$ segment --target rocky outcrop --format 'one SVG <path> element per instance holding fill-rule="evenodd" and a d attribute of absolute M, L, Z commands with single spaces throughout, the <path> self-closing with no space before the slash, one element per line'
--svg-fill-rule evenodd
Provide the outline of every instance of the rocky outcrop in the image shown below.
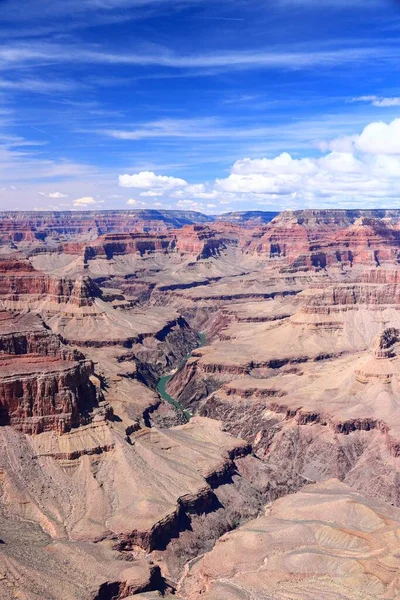
<path fill-rule="evenodd" d="M 33 313 L 19 313 L 15 311 L 0 311 L 0 353 L 19 355 L 32 354 L 37 354 L 70 361 L 84 359 L 83 355 L 75 349 L 63 345 L 58 336 L 54 335 L 50 329 L 46 327 L 42 319 Z"/>
<path fill-rule="evenodd" d="M 246 252 L 269 256 L 272 259 L 279 259 L 282 264 L 281 268 L 287 271 L 322 269 L 333 267 L 347 269 L 359 264 L 378 266 L 385 262 L 397 263 L 400 250 L 400 233 L 398 211 L 287 211 L 276 217 L 266 227 L 262 236 L 249 242 L 246 248 Z M 382 219 L 380 214 L 387 214 L 388 218 Z"/>
<path fill-rule="evenodd" d="M 217 377 L 213 377 L 213 372 L 218 371 L 218 369 L 208 371 L 199 366 L 194 353 L 192 353 L 192 358 L 184 365 L 170 381 L 167 386 L 167 391 L 170 395 L 178 400 L 180 404 L 191 411 L 195 411 L 199 405 L 201 400 L 206 397 L 222 385 L 221 378 Z M 236 375 L 246 371 L 244 367 L 242 370 L 236 370 Z M 235 371 L 232 373 L 227 372 L 234 375 Z"/>
<path fill-rule="evenodd" d="M 33 354 L 15 355 L 0 354 L 0 426 L 9 425 L 26 433 L 32 434 L 50 430 L 54 430 L 63 433 L 84 421 L 86 414 L 97 405 L 96 389 L 90 379 L 92 372 L 92 364 L 83 362 L 77 363 Z"/>
<path fill-rule="evenodd" d="M 235 244 L 238 241 L 234 237 L 224 239 L 223 233 L 217 232 L 213 229 L 207 226 L 201 225 L 188 225 L 175 233 L 177 240 L 176 246 L 178 251 L 182 253 L 194 254 L 198 260 L 210 258 L 212 256 L 216 256 L 225 248 L 227 243 Z"/>
<path fill-rule="evenodd" d="M 11 302 L 25 301 L 27 305 L 30 299 L 31 301 L 43 299 L 50 300 L 55 303 L 67 302 L 73 289 L 73 281 L 63 278 L 59 278 L 50 276 L 37 271 L 28 260 L 18 255 L 10 255 L 0 260 L 0 300 L 4 303 Z"/>
<path fill-rule="evenodd" d="M 10 310 L 16 309 L 21 312 L 27 309 L 43 315 L 72 313 L 88 307 L 94 307 L 96 299 L 103 299 L 103 292 L 92 279 L 86 275 L 79 275 L 74 279 L 45 274 L 35 269 L 28 260 L 10 256 L 0 262 L 0 307 Z M 105 297 L 108 302 L 113 300 Z"/>
<path fill-rule="evenodd" d="M 216 222 L 221 223 L 226 222 L 230 224 L 239 224 L 242 226 L 253 226 L 262 224 L 270 222 L 274 218 L 279 214 L 277 212 L 269 211 L 236 211 L 232 212 L 229 212 L 215 217 Z"/>
<path fill-rule="evenodd" d="M 85 246 L 85 261 L 99 257 L 111 259 L 115 256 L 130 254 L 138 254 L 141 256 L 151 253 L 173 251 L 176 243 L 173 236 L 161 235 L 153 235 L 145 233 L 131 233 L 129 234 L 107 234 L 98 238 L 93 244 Z"/>
<path fill-rule="evenodd" d="M 10 425 L 19 430 L 30 434 L 53 430 L 63 433 L 88 419 L 88 414 L 98 404 L 99 394 L 91 379 L 93 374 L 93 365 L 78 352 L 63 346 L 59 338 L 47 330 L 39 318 L 31 314 L 21 315 L 14 313 L 0 312 L 0 425 Z"/>
<path fill-rule="evenodd" d="M 162 432 L 151 429 L 133 432 L 128 444 L 110 424 L 96 422 L 59 436 L 51 432 L 29 438 L 8 427 L 0 428 L 0 446 L 2 450 L 0 464 L 4 492 L 0 505 L 16 519 L 21 518 L 37 523 L 55 540 L 65 544 L 73 552 L 75 547 L 88 548 L 97 547 L 114 548 L 115 555 L 134 564 L 147 553 L 161 567 L 163 576 L 144 589 L 164 591 L 166 583 L 176 588 L 186 562 L 211 548 L 220 535 L 236 527 L 242 522 L 259 514 L 264 503 L 304 485 L 304 478 L 295 479 L 289 484 L 275 475 L 274 480 L 261 461 L 251 456 L 249 444 L 225 433 L 217 422 L 201 418 L 193 418 L 189 424 Z M 124 582 L 126 579 L 110 579 L 106 569 L 102 572 L 108 582 Z M 75 577 L 66 565 L 66 577 Z"/>
<path fill-rule="evenodd" d="M 375 306 L 390 305 L 395 305 L 400 306 L 400 285 L 395 283 L 381 284 L 351 283 L 332 285 L 310 297 L 303 311 L 313 314 L 317 312 L 326 312 L 330 309 L 333 310 L 342 307 L 353 307 L 357 308 L 363 305 Z"/>
<path fill-rule="evenodd" d="M 165 231 L 161 231 L 125 233 L 110 233 L 100 236 L 93 242 L 84 246 L 76 243 L 68 243 L 62 246 L 61 250 L 69 254 L 83 254 L 84 263 L 99 258 L 110 260 L 117 256 L 134 255 L 145 256 L 160 253 L 177 253 L 191 255 L 198 260 L 207 259 L 218 254 L 225 249 L 227 244 L 237 245 L 240 238 L 240 233 L 237 229 L 233 231 L 223 226 L 211 228 L 205 225 L 185 225 L 180 229 Z"/>
<path fill-rule="evenodd" d="M 388 473 L 397 478 L 396 460 L 399 456 L 400 418 L 398 407 L 398 385 L 400 374 L 399 349 L 399 329 L 392 327 L 382 329 L 372 343 L 370 350 L 346 356 L 304 362 L 295 367 L 289 364 L 255 369 L 244 375 L 239 373 L 231 377 L 214 375 L 216 388 L 213 393 L 192 394 L 192 407 L 202 415 L 222 421 L 227 431 L 249 441 L 257 454 L 271 467 L 282 473 L 286 470 L 286 478 L 290 479 L 295 472 L 307 479 L 322 480 L 328 475 L 349 482 L 365 493 L 399 505 L 400 498 L 395 490 L 384 483 Z M 387 469 L 372 480 L 368 473 L 377 468 L 373 449 L 377 447 Z M 193 381 L 201 381 L 197 375 Z"/>
<path fill-rule="evenodd" d="M 2 533 L 2 542 L 0 546 L 0 595 L 3 600 L 13 600 L 17 597 L 35 600 L 102 600 L 119 599 L 153 590 L 163 591 L 166 587 L 158 567 L 142 558 L 133 558 L 130 562 L 120 559 L 117 553 L 105 542 L 94 543 L 82 541 L 76 543 L 61 539 L 54 540 L 38 525 L 31 520 L 23 518 L 15 518 L 9 513 L 0 508 L 0 526 Z"/>
<path fill-rule="evenodd" d="M 185 358 L 198 344 L 198 335 L 191 328 L 183 317 L 178 317 L 177 319 L 166 323 L 164 327 L 155 333 L 154 338 L 139 340 L 143 343 L 137 343 L 133 347 L 131 356 L 127 355 L 128 359 L 133 357 L 137 365 L 137 370 L 140 376 L 150 387 L 155 388 L 160 377 L 164 374 L 179 366 Z"/>
<path fill-rule="evenodd" d="M 76 306 L 80 308 L 86 306 L 93 306 L 95 298 L 102 298 L 102 293 L 100 289 L 89 277 L 81 276 L 75 280 L 68 302 L 71 306 L 72 305 Z"/>

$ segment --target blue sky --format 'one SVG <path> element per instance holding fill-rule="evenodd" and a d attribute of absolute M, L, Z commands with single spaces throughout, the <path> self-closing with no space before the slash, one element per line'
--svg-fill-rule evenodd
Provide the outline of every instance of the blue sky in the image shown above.
<path fill-rule="evenodd" d="M 53 209 L 189 208 L 211 213 L 248 209 L 276 210 L 307 207 L 400 207 L 400 2 L 391 0 L 277 0 L 268 3 L 255 0 L 43 0 L 0 0 L 0 210 Z"/>

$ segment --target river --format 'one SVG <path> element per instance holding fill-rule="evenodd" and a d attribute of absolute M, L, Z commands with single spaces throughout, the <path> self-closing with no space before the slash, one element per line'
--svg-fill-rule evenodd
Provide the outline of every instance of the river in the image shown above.
<path fill-rule="evenodd" d="M 191 356 L 191 353 L 186 356 L 178 366 L 177 370 L 172 373 L 162 376 L 159 380 L 157 386 L 157 390 L 161 397 L 172 405 L 180 412 L 184 415 L 186 422 L 190 421 L 191 414 L 175 399 L 168 394 L 166 390 L 166 387 L 170 379 L 175 375 L 178 370 L 180 370 Z M 198 334 L 199 343 L 196 349 L 205 345 L 206 341 L 206 336 L 202 333 Z"/>

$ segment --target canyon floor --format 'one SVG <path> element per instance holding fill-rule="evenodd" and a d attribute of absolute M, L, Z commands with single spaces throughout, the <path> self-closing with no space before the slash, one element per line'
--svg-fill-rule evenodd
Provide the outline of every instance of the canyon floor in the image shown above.
<path fill-rule="evenodd" d="M 216 218 L 178 211 L 122 211 L 59 213 L 1 213 L 0 220 L 0 597 L 5 600 L 102 600 L 174 598 L 178 600 L 395 600 L 400 597 L 400 210 L 311 210 L 271 214 L 234 213 Z"/>

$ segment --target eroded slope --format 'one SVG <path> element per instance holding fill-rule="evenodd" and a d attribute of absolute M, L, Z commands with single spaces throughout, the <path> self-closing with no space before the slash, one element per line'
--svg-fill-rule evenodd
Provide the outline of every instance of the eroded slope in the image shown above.
<path fill-rule="evenodd" d="M 398 510 L 389 505 L 399 506 L 400 430 L 399 392 L 400 374 L 400 225 L 397 211 L 307 211 L 284 213 L 268 224 L 261 216 L 238 215 L 212 223 L 188 225 L 189 215 L 101 215 L 75 215 L 70 225 L 55 214 L 3 218 L 0 272 L 0 402 L 2 409 L 1 510 L 5 544 L 0 549 L 5 575 L 0 592 L 59 600 L 63 597 L 51 580 L 51 571 L 60 568 L 60 579 L 78 600 L 108 600 L 127 597 L 151 598 L 177 590 L 182 598 L 299 598 L 395 598 L 399 595 L 396 562 Z M 167 392 L 194 415 L 186 424 L 186 414 L 160 399 L 156 389 L 159 376 L 173 372 Z M 74 582 L 79 560 L 88 565 L 87 573 Z M 27 532 L 25 549 L 11 530 Z M 262 517 L 265 503 L 281 497 Z M 36 565 L 34 555 L 53 557 Z M 206 335 L 206 344 L 199 349 L 199 332 Z"/>

